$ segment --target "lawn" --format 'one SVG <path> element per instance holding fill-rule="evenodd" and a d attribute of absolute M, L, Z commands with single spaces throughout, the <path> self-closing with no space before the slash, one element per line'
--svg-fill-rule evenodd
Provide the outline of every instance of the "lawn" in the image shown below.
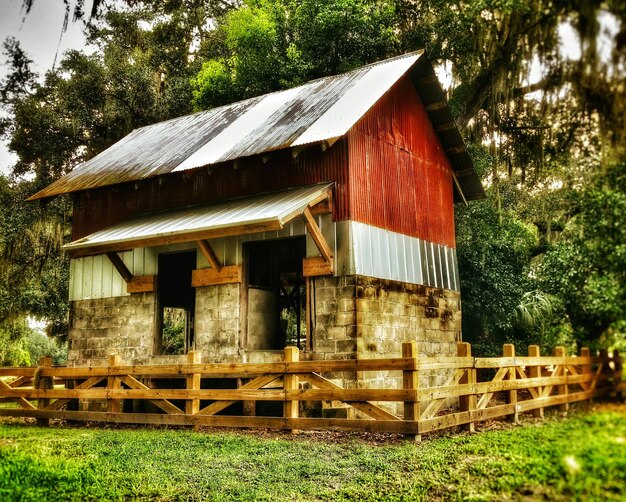
<path fill-rule="evenodd" d="M 295 435 L 261 432 L 240 433 L 217 431 L 195 433 L 186 430 L 76 428 L 57 425 L 47 429 L 16 422 L 0 422 L 0 500 L 379 500 L 470 500 L 535 499 L 626 500 L 626 406 L 603 405 L 574 411 L 564 420 L 551 415 L 543 422 L 525 418 L 523 426 L 489 424 L 476 434 L 460 433 L 436 437 L 426 437 L 421 444 L 408 443 L 398 438 L 328 433 Z"/>

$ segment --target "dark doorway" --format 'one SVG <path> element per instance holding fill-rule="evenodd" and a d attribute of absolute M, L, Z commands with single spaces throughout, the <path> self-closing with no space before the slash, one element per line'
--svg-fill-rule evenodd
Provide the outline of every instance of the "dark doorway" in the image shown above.
<path fill-rule="evenodd" d="M 244 252 L 247 260 L 248 282 L 248 314 L 247 345 L 250 350 L 281 350 L 287 345 L 295 345 L 303 348 L 306 337 L 306 318 L 305 311 L 306 301 L 305 282 L 302 276 L 302 261 L 306 254 L 306 245 L 305 236 L 293 238 L 267 241 L 260 241 L 245 243 Z"/>
<path fill-rule="evenodd" d="M 178 355 L 183 354 L 194 348 L 194 334 L 193 330 L 195 306 L 195 290 L 192 286 L 192 272 L 196 267 L 196 251 L 159 255 L 158 270 L 158 296 L 159 300 L 158 321 L 157 353 L 168 355 Z"/>

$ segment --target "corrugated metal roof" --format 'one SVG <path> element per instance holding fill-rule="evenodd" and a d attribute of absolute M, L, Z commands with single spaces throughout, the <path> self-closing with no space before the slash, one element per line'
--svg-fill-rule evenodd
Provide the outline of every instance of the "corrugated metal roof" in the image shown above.
<path fill-rule="evenodd" d="M 33 196 L 31 200 L 82 190 L 144 179 L 166 173 L 177 172 L 281 149 L 335 139 L 344 135 L 399 79 L 420 62 L 419 68 L 433 69 L 420 51 L 370 65 L 336 76 L 319 79 L 289 90 L 276 92 L 191 115 L 177 118 L 137 129 L 95 157 L 79 165 L 72 171 Z M 437 90 L 443 95 L 440 86 L 435 82 Z M 457 169 L 451 156 L 453 167 Z"/>
<path fill-rule="evenodd" d="M 332 185 L 326 183 L 250 197 L 235 199 L 219 203 L 150 215 L 130 220 L 99 231 L 68 244 L 64 248 L 69 251 L 83 251 L 85 255 L 92 251 L 127 249 L 131 247 L 153 245 L 202 239 L 260 231 L 281 229 L 285 223 L 302 214 L 307 207 L 327 198 Z"/>

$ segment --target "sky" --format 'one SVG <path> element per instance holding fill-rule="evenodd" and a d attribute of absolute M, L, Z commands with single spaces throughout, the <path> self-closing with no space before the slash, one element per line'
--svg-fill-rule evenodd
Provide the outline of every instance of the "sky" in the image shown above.
<path fill-rule="evenodd" d="M 58 52 L 59 59 L 64 51 L 70 48 L 82 48 L 85 43 L 81 22 L 69 23 L 67 31 L 62 33 L 64 14 L 63 0 L 35 0 L 30 13 L 26 15 L 23 5 L 23 0 L 0 0 L 0 44 L 8 37 L 14 37 L 20 41 L 22 47 L 34 62 L 36 70 L 42 77 L 46 70 L 52 67 Z M 15 158 L 7 149 L 6 145 L 3 141 L 0 145 L 0 172 L 7 174 Z M 1 55 L 0 78 L 6 76 L 5 56 Z M 70 0 L 71 6 L 76 2 Z M 87 2 L 87 10 L 91 4 Z"/>

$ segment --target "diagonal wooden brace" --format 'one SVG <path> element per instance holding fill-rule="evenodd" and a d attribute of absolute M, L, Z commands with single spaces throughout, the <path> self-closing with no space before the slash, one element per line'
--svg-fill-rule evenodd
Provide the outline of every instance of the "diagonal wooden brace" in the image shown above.
<path fill-rule="evenodd" d="M 207 240 L 196 240 L 198 246 L 204 255 L 207 259 L 211 266 L 215 271 L 219 273 L 222 269 L 223 266 L 214 251 L 210 244 Z"/>
<path fill-rule="evenodd" d="M 309 207 L 307 207 L 302 214 L 306 227 L 308 231 L 326 262 L 331 262 L 333 258 L 331 250 L 313 216 Z"/>
<path fill-rule="evenodd" d="M 115 268 L 124 280 L 126 283 L 130 283 L 134 277 L 121 258 L 117 252 L 107 252 L 106 255 L 109 259 Z"/>

